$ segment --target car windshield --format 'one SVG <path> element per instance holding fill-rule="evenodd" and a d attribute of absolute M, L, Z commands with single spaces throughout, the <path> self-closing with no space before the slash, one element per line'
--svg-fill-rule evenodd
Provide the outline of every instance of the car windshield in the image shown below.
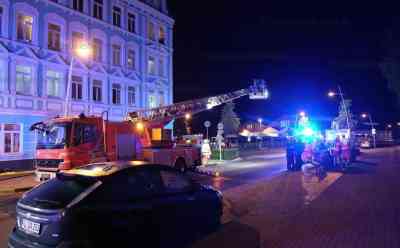
<path fill-rule="evenodd" d="M 96 182 L 97 182 L 97 179 L 93 178 L 76 175 L 70 175 L 58 174 L 57 177 L 43 184 L 38 187 L 27 193 L 25 197 L 21 199 L 21 203 L 26 205 L 43 209 L 58 209 L 66 207 L 72 200 Z"/>
<path fill-rule="evenodd" d="M 45 127 L 44 129 L 38 129 L 38 138 L 37 149 L 59 149 L 69 145 L 68 140 L 69 135 L 71 131 L 71 124 L 69 123 L 55 123 Z"/>

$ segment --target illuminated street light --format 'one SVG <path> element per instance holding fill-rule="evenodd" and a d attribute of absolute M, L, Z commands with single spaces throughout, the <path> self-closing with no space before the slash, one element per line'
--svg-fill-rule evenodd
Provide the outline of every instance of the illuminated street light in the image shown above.
<path fill-rule="evenodd" d="M 190 120 L 192 116 L 191 115 L 190 113 L 186 113 L 185 115 L 185 119 L 188 120 Z"/>
<path fill-rule="evenodd" d="M 392 125 L 390 124 L 387 125 L 388 128 L 392 128 Z"/>
<path fill-rule="evenodd" d="M 333 97 L 336 96 L 336 93 L 332 91 L 329 91 L 328 94 L 329 97 Z"/>
<path fill-rule="evenodd" d="M 86 42 L 80 42 L 80 43 L 76 49 L 71 53 L 71 58 L 68 76 L 67 87 L 65 110 L 64 115 L 66 116 L 68 115 L 69 107 L 69 100 L 71 92 L 71 86 L 73 65 L 75 57 L 76 56 L 80 58 L 87 59 L 91 54 L 92 53 L 90 45 Z"/>
<path fill-rule="evenodd" d="M 368 117 L 370 124 L 371 128 L 371 132 L 373 139 L 374 148 L 376 148 L 376 129 L 374 128 L 374 124 L 372 120 L 371 114 L 364 113 L 360 116 L 365 119 L 366 118 Z"/>
<path fill-rule="evenodd" d="M 400 122 L 397 122 L 397 126 L 400 126 Z"/>

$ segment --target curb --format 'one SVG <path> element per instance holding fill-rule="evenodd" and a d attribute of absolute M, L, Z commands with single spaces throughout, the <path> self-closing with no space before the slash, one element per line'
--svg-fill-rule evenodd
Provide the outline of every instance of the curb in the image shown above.
<path fill-rule="evenodd" d="M 13 179 L 27 176 L 31 176 L 34 175 L 34 171 L 27 171 L 23 172 L 9 172 L 0 174 L 0 182 L 9 180 Z"/>
<path fill-rule="evenodd" d="M 27 191 L 33 188 L 35 186 L 30 186 L 28 187 L 23 187 L 12 189 L 0 190 L 0 194 L 6 194 L 15 193 L 19 193 Z"/>

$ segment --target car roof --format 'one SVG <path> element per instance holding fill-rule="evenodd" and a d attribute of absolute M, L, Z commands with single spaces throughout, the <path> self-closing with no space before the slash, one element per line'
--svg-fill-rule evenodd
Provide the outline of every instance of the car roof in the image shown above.
<path fill-rule="evenodd" d="M 114 161 L 112 162 L 106 162 L 94 163 L 75 168 L 67 171 L 62 172 L 69 175 L 78 175 L 92 177 L 102 177 L 111 175 L 115 173 L 129 168 L 138 167 L 145 166 L 143 165 L 157 167 L 157 165 L 153 165 L 147 162 L 143 161 Z"/>

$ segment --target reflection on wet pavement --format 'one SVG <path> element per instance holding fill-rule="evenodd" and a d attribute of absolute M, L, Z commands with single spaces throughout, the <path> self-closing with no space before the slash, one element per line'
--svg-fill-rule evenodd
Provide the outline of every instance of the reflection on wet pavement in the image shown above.
<path fill-rule="evenodd" d="M 332 172 L 327 173 L 323 175 L 323 177 L 317 175 L 315 166 L 311 164 L 304 164 L 302 167 L 302 186 L 305 192 L 304 199 L 304 205 L 308 205 L 314 200 L 333 183 L 342 176 L 342 173 Z"/>

